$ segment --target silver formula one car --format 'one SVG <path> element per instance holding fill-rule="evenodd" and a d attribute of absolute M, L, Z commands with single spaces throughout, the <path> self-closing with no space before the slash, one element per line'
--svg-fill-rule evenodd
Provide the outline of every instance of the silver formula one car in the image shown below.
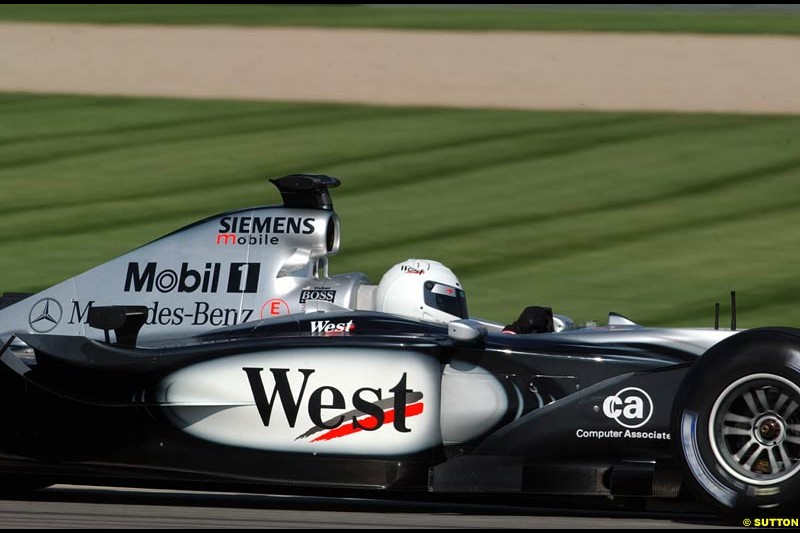
<path fill-rule="evenodd" d="M 436 261 L 408 260 L 392 268 L 377 286 L 360 273 L 328 276 L 328 258 L 339 249 L 339 223 L 328 192 L 339 180 L 320 175 L 295 175 L 273 180 L 282 193 L 283 205 L 233 211 L 204 219 L 34 295 L 6 294 L 0 310 L 0 333 L 4 340 L 0 368 L 0 476 L 11 488 L 60 482 L 205 487 L 378 489 L 456 494 L 477 493 L 678 498 L 689 490 L 727 512 L 788 508 L 800 497 L 800 330 L 785 328 L 745 330 L 648 328 L 612 313 L 607 326 L 578 329 L 566 317 L 554 316 L 552 333 L 507 335 L 499 324 L 468 318 L 465 292 L 451 271 Z"/>

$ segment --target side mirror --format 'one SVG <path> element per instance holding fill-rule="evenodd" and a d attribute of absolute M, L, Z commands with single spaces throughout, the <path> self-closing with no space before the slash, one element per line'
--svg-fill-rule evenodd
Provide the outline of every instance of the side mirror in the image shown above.
<path fill-rule="evenodd" d="M 448 335 L 451 340 L 458 342 L 473 342 L 481 340 L 487 335 L 488 331 L 486 327 L 477 321 L 469 319 L 463 319 L 450 322 L 448 325 Z"/>

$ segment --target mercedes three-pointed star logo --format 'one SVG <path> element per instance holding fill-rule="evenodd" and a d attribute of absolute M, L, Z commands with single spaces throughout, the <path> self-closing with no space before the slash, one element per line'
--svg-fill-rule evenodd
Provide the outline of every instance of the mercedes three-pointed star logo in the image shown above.
<path fill-rule="evenodd" d="M 54 329 L 59 323 L 62 317 L 62 308 L 57 300 L 49 298 L 42 298 L 33 305 L 29 313 L 29 324 L 34 331 L 41 333 L 46 333 Z"/>

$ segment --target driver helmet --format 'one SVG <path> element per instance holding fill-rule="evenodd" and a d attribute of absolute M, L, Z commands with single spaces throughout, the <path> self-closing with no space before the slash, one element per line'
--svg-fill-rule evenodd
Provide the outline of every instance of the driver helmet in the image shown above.
<path fill-rule="evenodd" d="M 389 313 L 422 320 L 444 323 L 468 317 L 465 293 L 458 279 L 450 269 L 437 261 L 417 259 L 409 259 L 401 263 L 395 265 L 385 273 L 378 286 L 376 296 L 376 310 Z"/>

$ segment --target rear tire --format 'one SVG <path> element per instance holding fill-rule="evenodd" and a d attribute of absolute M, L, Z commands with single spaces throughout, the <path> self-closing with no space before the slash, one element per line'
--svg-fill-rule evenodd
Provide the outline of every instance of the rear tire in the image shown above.
<path fill-rule="evenodd" d="M 742 332 L 714 346 L 694 364 L 684 381 L 673 406 L 672 433 L 678 459 L 682 464 L 685 480 L 697 495 L 712 502 L 721 513 L 728 516 L 753 516 L 778 515 L 790 508 L 795 511 L 800 497 L 800 331 L 786 328 L 766 328 Z"/>

